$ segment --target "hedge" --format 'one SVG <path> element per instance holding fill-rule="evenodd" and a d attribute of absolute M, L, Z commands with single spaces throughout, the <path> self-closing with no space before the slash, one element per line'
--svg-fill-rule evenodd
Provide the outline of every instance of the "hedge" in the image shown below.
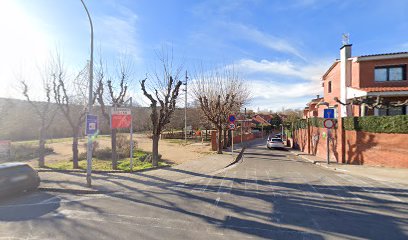
<path fill-rule="evenodd" d="M 323 123 L 325 119 L 324 118 L 320 118 L 314 117 L 316 118 L 309 118 L 309 125 L 312 126 L 321 128 L 325 128 L 324 127 Z M 294 129 L 300 129 L 298 128 L 306 129 L 307 127 L 307 120 L 305 119 L 300 119 L 294 123 Z M 336 119 L 332 119 L 336 124 L 337 122 L 337 120 Z M 337 128 L 337 124 L 335 126 L 335 128 Z"/>
<path fill-rule="evenodd" d="M 369 132 L 382 133 L 408 133 L 408 115 L 399 115 L 395 116 L 376 116 L 354 117 L 347 117 L 343 118 L 343 125 L 345 130 L 352 130 Z"/>
<path fill-rule="evenodd" d="M 294 123 L 294 129 L 300 129 L 298 128 L 305 129 L 307 128 L 307 120 L 305 119 L 300 119 L 295 122 Z"/>

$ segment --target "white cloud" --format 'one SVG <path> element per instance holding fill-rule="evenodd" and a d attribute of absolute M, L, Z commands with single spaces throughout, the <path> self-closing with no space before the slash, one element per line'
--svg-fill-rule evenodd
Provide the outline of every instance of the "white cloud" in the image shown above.
<path fill-rule="evenodd" d="M 105 15 L 97 17 L 96 20 L 95 26 L 99 26 L 95 30 L 97 39 L 98 39 L 103 47 L 107 48 L 116 52 L 120 54 L 124 54 L 133 56 L 136 60 L 140 60 L 141 48 L 138 46 L 140 45 L 137 39 L 137 34 L 138 36 L 136 25 L 138 18 L 136 14 L 129 9 L 128 9 L 123 6 L 121 6 L 117 9 L 119 13 L 117 16 Z"/>
<path fill-rule="evenodd" d="M 288 40 L 265 33 L 258 30 L 254 27 L 250 27 L 243 24 L 231 23 L 224 23 L 227 28 L 235 33 L 234 35 L 239 38 L 242 38 L 256 43 L 267 48 L 280 52 L 292 54 L 304 60 L 306 59 L 301 55 L 298 49 L 291 43 Z"/>
<path fill-rule="evenodd" d="M 245 76 L 249 83 L 253 99 L 250 106 L 255 108 L 278 110 L 283 107 L 288 108 L 303 108 L 307 102 L 316 95 L 322 93 L 321 81 L 321 77 L 330 65 L 331 61 L 320 60 L 320 61 L 307 64 L 301 64 L 292 62 L 288 60 L 284 61 L 271 61 L 265 60 L 257 61 L 250 59 L 242 59 L 233 64 L 226 67 L 235 67 Z M 289 80 L 291 81 L 285 81 L 281 79 Z"/>
<path fill-rule="evenodd" d="M 321 77 L 330 65 L 331 61 L 322 61 L 316 62 L 312 64 L 296 64 L 288 60 L 284 61 L 271 61 L 265 60 L 257 61 L 250 59 L 242 59 L 232 65 L 243 72 L 247 74 L 261 73 L 291 76 L 307 80 L 314 81 L 320 81 Z"/>

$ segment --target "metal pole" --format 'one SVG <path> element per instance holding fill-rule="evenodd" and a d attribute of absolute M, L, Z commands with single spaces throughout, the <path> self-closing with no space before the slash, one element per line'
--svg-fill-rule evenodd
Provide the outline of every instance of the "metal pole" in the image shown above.
<path fill-rule="evenodd" d="M 327 147 L 327 164 L 330 164 L 330 157 L 329 144 L 330 130 L 331 129 L 327 128 L 327 137 L 326 141 Z"/>
<path fill-rule="evenodd" d="M 185 143 L 187 143 L 187 85 L 188 79 L 187 72 L 186 70 L 185 81 Z"/>
<path fill-rule="evenodd" d="M 233 156 L 234 148 L 234 130 L 231 130 L 232 134 L 231 145 L 231 152 Z"/>
<path fill-rule="evenodd" d="M 130 132 L 130 172 L 132 172 L 133 168 L 133 145 L 134 147 L 133 138 L 133 118 L 132 113 L 131 111 L 131 115 Z M 130 109 L 132 112 L 132 97 L 130 97 Z"/>
<path fill-rule="evenodd" d="M 81 0 L 83 6 L 85 10 L 89 20 L 91 33 L 91 43 L 90 41 L 91 47 L 90 59 L 89 72 L 89 89 L 88 108 L 88 114 L 91 114 L 93 102 L 92 103 L 93 97 L 93 45 L 93 27 L 92 20 L 90 16 L 89 12 L 83 0 Z M 88 133 L 87 152 L 87 173 L 86 178 L 88 187 L 92 187 L 92 181 L 91 177 L 92 171 L 92 150 L 93 146 L 92 141 L 92 135 Z"/>
<path fill-rule="evenodd" d="M 241 146 L 243 146 L 243 123 L 244 123 L 242 120 L 241 125 Z"/>

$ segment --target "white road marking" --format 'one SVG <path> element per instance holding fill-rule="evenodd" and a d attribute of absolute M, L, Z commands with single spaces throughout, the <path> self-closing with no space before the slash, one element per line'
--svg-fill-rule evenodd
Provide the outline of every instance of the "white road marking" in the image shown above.
<path fill-rule="evenodd" d="M 339 175 L 338 177 L 343 178 L 341 179 L 345 180 L 352 185 L 361 189 L 365 192 L 368 193 L 376 198 L 380 199 L 384 199 L 384 197 L 390 197 L 395 200 L 390 200 L 390 198 L 389 198 L 386 200 L 394 201 L 405 202 L 400 199 L 396 197 L 383 192 L 383 194 L 379 194 L 374 192 L 373 191 L 368 189 L 363 186 L 359 185 L 356 185 L 353 181 L 353 180 L 356 181 L 356 180 L 364 184 L 364 183 L 368 185 L 368 184 L 350 175 L 346 176 L 350 178 L 351 179 L 348 179 L 344 177 Z M 380 192 L 382 191 L 374 187 L 376 189 Z M 371 186 L 373 187 L 372 184 Z"/>

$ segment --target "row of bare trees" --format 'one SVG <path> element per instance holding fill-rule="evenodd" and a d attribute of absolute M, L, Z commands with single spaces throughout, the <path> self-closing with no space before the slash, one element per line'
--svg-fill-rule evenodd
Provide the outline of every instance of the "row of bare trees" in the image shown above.
<path fill-rule="evenodd" d="M 61 112 L 71 127 L 73 140 L 72 141 L 73 167 L 79 169 L 78 158 L 78 142 L 88 109 L 87 108 L 87 85 L 89 70 L 87 65 L 76 74 L 69 74 L 58 53 L 42 72 L 43 80 L 44 99 L 40 104 L 31 99 L 26 79 L 21 78 L 22 93 L 35 110 L 36 114 L 41 121 L 41 126 L 39 130 L 39 167 L 44 167 L 44 153 L 46 138 L 46 133 L 53 121 L 57 110 Z M 243 79 L 233 68 L 224 67 L 210 71 L 200 71 L 195 74 L 193 81 L 193 94 L 205 119 L 218 131 L 218 153 L 222 153 L 222 131 L 226 131 L 228 124 L 228 115 L 238 111 L 248 101 L 249 95 L 248 88 Z M 142 93 L 149 102 L 149 106 L 151 111 L 150 118 L 152 129 L 152 160 L 153 166 L 158 166 L 159 156 L 159 139 L 162 132 L 170 122 L 174 114 L 182 83 L 180 76 L 182 68 L 174 65 L 173 56 L 163 52 L 159 57 L 160 67 L 139 82 Z M 129 87 L 132 83 L 131 65 L 121 62 L 115 76 L 109 75 L 107 69 L 102 60 L 100 60 L 95 72 L 95 85 L 93 102 L 99 106 L 106 121 L 110 121 L 109 109 L 113 107 L 122 107 L 125 103 L 129 96 Z M 117 131 L 112 128 L 111 133 L 112 165 L 113 170 L 117 168 L 116 138 Z"/>

